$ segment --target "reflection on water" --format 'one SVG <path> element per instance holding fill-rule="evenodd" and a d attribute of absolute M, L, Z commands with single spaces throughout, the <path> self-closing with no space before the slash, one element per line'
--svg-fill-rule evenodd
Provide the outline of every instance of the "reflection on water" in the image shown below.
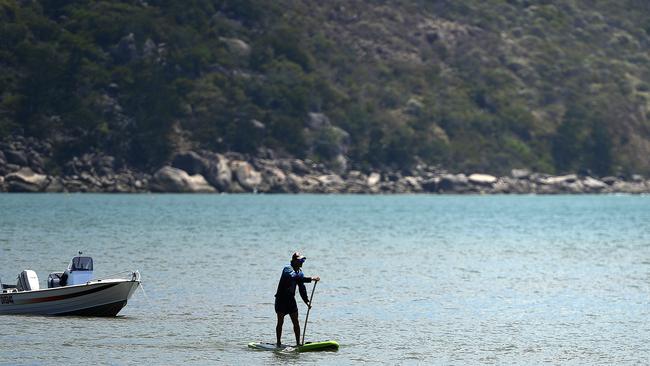
<path fill-rule="evenodd" d="M 123 270 L 140 269 L 147 296 L 140 289 L 118 318 L 1 316 L 5 326 L 0 334 L 0 364 L 65 364 L 84 362 L 116 364 L 355 364 L 425 363 L 430 364 L 528 364 L 532 363 L 621 364 L 645 363 L 650 357 L 649 293 L 650 279 L 650 197 L 627 196 L 481 197 L 426 196 L 192 195 L 22 195 L 0 195 L 0 275 L 7 282 L 25 268 L 36 270 L 43 286 L 49 272 L 63 270 L 78 249 L 94 257 L 97 277 Z M 302 250 L 308 258 L 304 268 L 307 275 L 320 275 L 306 337 L 308 341 L 335 339 L 342 345 L 339 352 L 290 354 L 249 350 L 246 346 L 251 341 L 275 341 L 273 296 L 282 268 L 294 250 Z M 285 321 L 284 342 L 293 339 L 290 323 Z M 302 327 L 306 309 L 300 306 Z"/>

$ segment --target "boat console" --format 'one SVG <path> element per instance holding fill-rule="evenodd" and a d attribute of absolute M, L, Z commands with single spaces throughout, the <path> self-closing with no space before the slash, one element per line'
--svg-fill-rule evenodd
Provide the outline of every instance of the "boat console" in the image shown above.
<path fill-rule="evenodd" d="M 63 272 L 54 272 L 49 274 L 48 279 L 48 288 L 82 284 L 89 282 L 93 279 L 93 261 L 91 257 L 83 256 L 75 256 L 72 260 L 67 269 Z"/>

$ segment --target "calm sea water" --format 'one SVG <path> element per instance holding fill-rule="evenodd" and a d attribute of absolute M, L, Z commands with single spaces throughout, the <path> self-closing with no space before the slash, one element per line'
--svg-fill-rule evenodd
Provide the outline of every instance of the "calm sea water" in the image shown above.
<path fill-rule="evenodd" d="M 0 316 L 0 364 L 192 364 L 445 364 L 644 364 L 650 359 L 650 196 L 488 196 L 212 195 L 36 195 L 0 194 L 0 277 L 10 283 L 22 269 L 35 269 L 44 287 L 48 272 L 63 270 L 78 249 L 94 257 L 97 277 L 135 268 L 141 270 L 145 292 L 139 289 L 118 318 Z M 281 270 L 294 250 L 301 250 L 308 258 L 303 269 L 307 275 L 320 275 L 307 330 L 307 341 L 337 339 L 342 346 L 338 352 L 290 354 L 248 350 L 247 342 L 275 340 L 273 298 Z M 291 344 L 294 337 L 287 317 L 283 340 Z M 301 327 L 307 308 L 300 306 Z"/>

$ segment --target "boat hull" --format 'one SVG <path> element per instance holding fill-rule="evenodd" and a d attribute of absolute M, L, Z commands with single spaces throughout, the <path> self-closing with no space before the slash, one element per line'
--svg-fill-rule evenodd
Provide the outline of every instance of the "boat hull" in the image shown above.
<path fill-rule="evenodd" d="M 138 280 L 109 280 L 105 281 L 95 281 L 85 284 L 30 291 L 7 293 L 0 294 L 0 315 L 15 314 L 58 315 L 101 316 L 115 316 L 126 304 L 140 284 Z"/>

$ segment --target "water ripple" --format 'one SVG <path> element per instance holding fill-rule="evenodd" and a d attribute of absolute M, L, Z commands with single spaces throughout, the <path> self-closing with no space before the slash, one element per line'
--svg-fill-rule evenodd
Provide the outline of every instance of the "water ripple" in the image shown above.
<path fill-rule="evenodd" d="M 80 362 L 106 364 L 334 364 L 591 364 L 598 365 L 646 363 L 649 358 L 650 277 L 650 197 L 617 196 L 497 197 L 382 196 L 156 195 L 3 195 L 0 200 L 0 276 L 13 279 L 24 268 L 33 268 L 44 281 L 49 271 L 63 270 L 71 256 L 81 249 L 95 258 L 98 277 L 124 269 L 140 269 L 148 297 L 138 291 L 119 317 L 110 319 L 74 317 L 2 316 L 4 324 L 19 324 L 19 332 L 0 332 L 0 360 L 19 360 L 11 364 L 67 364 Z M 245 345 L 251 341 L 273 341 L 275 336 L 274 292 L 282 266 L 296 248 L 306 253 L 305 273 L 321 275 L 307 331 L 307 340 L 337 339 L 342 346 L 338 353 L 299 354 L 250 351 Z M 283 340 L 292 340 L 291 326 L 286 320 Z M 307 308 L 300 304 L 301 323 Z"/>

